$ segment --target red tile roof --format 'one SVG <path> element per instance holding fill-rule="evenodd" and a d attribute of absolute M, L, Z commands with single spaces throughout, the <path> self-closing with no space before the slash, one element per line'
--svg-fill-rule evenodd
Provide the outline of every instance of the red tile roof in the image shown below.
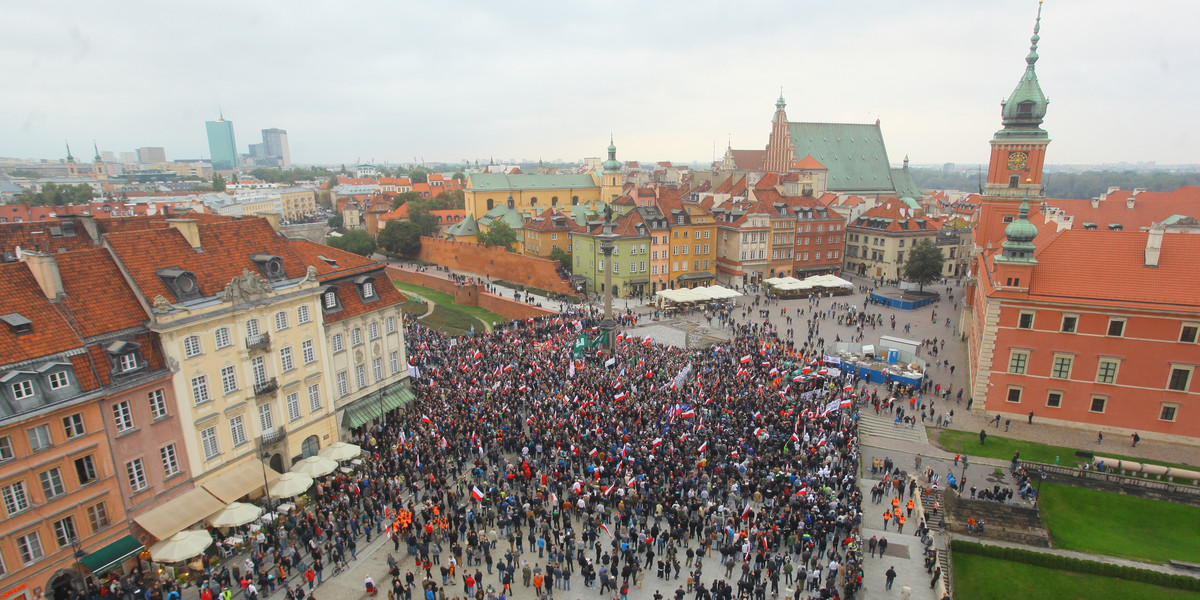
<path fill-rule="evenodd" d="M 1130 191 L 1121 189 L 1107 195 L 1104 200 L 1099 200 L 1093 209 L 1091 199 L 1047 199 L 1045 203 L 1062 210 L 1074 218 L 1072 228 L 1080 229 L 1083 222 L 1096 223 L 1100 229 L 1106 229 L 1109 223 L 1121 224 L 1126 231 L 1137 230 L 1176 214 L 1200 218 L 1200 186 L 1185 186 L 1171 192 L 1141 192 L 1135 195 Z M 1133 202 L 1130 209 L 1128 202 L 1131 198 Z"/>
<path fill-rule="evenodd" d="M 0 264 L 0 315 L 17 313 L 31 322 L 32 328 L 29 333 L 17 334 L 6 324 L 0 321 L 0 366 L 83 347 L 82 341 L 59 312 L 45 296 L 26 263 L 22 262 L 12 262 Z"/>
<path fill-rule="evenodd" d="M 55 255 L 58 265 L 65 292 L 62 304 L 68 317 L 85 338 L 145 325 L 147 315 L 107 250 L 97 248 Z"/>
<path fill-rule="evenodd" d="M 827 168 L 810 155 L 806 155 L 802 160 L 793 163 L 792 169 L 803 170 L 827 170 Z"/>
<path fill-rule="evenodd" d="M 883 197 L 878 200 L 878 204 L 861 215 L 848 226 L 880 231 L 901 232 L 935 231 L 941 228 L 941 224 L 937 221 L 929 218 L 919 211 L 910 208 L 894 197 Z M 878 227 L 877 223 L 884 223 Z"/>
<path fill-rule="evenodd" d="M 357 274 L 380 267 L 383 265 L 372 259 L 329 246 L 301 239 L 289 241 L 289 243 L 296 256 L 305 267 L 311 265 L 316 267 L 318 280 L 323 281 Z M 322 258 L 333 260 L 335 264 L 331 264 Z"/>
<path fill-rule="evenodd" d="M 766 150 L 731 150 L 732 156 L 736 169 L 746 171 L 762 171 L 766 157 Z"/>

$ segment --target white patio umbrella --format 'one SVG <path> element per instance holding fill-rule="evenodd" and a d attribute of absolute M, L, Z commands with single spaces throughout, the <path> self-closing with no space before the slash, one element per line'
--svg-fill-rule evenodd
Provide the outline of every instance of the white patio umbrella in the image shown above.
<path fill-rule="evenodd" d="M 354 458 L 358 456 L 362 453 L 361 447 L 356 445 L 343 442 L 337 442 L 318 451 L 318 455 L 327 458 L 340 462 Z"/>
<path fill-rule="evenodd" d="M 314 478 L 326 475 L 334 471 L 338 465 L 337 461 L 317 455 L 308 457 L 299 461 L 291 467 L 291 472 L 304 474 Z"/>
<path fill-rule="evenodd" d="M 274 498 L 290 498 L 304 493 L 313 483 L 313 478 L 305 474 L 293 472 L 283 473 L 274 483 L 273 481 L 268 490 L 269 495 Z"/>
<path fill-rule="evenodd" d="M 240 526 L 252 522 L 261 514 L 262 510 L 260 507 L 247 503 L 233 502 L 204 519 L 210 526 L 219 528 Z"/>
<path fill-rule="evenodd" d="M 164 563 L 180 562 L 201 554 L 213 541 L 211 534 L 204 530 L 185 530 L 177 533 L 168 538 L 153 545 L 149 548 L 150 555 L 154 561 Z"/>

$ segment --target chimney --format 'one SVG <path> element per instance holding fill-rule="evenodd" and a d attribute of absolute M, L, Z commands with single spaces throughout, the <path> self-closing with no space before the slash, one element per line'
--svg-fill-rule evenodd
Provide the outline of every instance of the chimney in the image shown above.
<path fill-rule="evenodd" d="M 1127 209 L 1134 209 L 1135 205 L 1135 202 L 1134 195 L 1131 194 L 1127 199 L 1126 201 Z"/>
<path fill-rule="evenodd" d="M 1149 229 L 1145 253 L 1145 266 L 1157 268 L 1162 245 L 1165 228 L 1162 224 L 1155 224 Z"/>
<path fill-rule="evenodd" d="M 27 264 L 46 297 L 52 300 L 56 299 L 65 293 L 60 273 L 55 256 L 51 253 L 35 251 L 22 251 L 22 261 Z"/>
<path fill-rule="evenodd" d="M 75 214 L 67 216 L 70 220 L 74 220 L 79 226 L 86 230 L 93 243 L 99 244 L 100 233 L 94 215 L 90 214 Z"/>
<path fill-rule="evenodd" d="M 258 212 L 256 215 L 265 219 L 271 226 L 274 231 L 279 231 L 281 222 L 281 216 L 279 212 Z"/>
<path fill-rule="evenodd" d="M 1091 200 L 1091 208 L 1095 209 L 1099 208 L 1100 197 L 1093 197 Z"/>
<path fill-rule="evenodd" d="M 179 231 L 188 242 L 190 246 L 197 250 L 201 250 L 201 244 L 198 227 L 198 221 L 194 219 L 168 219 L 167 222 L 170 227 Z"/>

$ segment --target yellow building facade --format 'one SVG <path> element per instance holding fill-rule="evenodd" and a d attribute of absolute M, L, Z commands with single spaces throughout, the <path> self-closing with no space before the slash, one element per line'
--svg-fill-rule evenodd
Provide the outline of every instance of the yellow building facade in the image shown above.
<path fill-rule="evenodd" d="M 316 214 L 317 210 L 316 190 L 292 188 L 279 190 L 280 208 L 283 220 L 291 222 L 299 221 Z"/>
<path fill-rule="evenodd" d="M 716 222 L 712 214 L 695 205 L 685 203 L 682 209 L 674 209 L 667 216 L 671 224 L 670 255 L 670 269 L 669 284 L 673 289 L 697 287 L 712 284 L 715 280 L 716 262 Z"/>

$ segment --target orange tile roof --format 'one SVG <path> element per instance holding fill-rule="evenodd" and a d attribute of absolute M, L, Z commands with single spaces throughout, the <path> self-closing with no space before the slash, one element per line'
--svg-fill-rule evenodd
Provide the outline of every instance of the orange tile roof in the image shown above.
<path fill-rule="evenodd" d="M 382 266 L 378 262 L 372 259 L 329 246 L 297 238 L 289 243 L 300 262 L 306 266 L 311 265 L 316 267 L 318 280 L 322 281 L 361 273 Z M 323 256 L 336 262 L 332 264 L 321 258 Z"/>
<path fill-rule="evenodd" d="M 54 236 L 50 227 L 61 227 L 61 221 L 34 221 L 32 222 L 8 223 L 0 224 L 0 252 L 10 252 L 14 253 L 17 247 L 27 250 L 37 250 L 57 253 L 60 249 L 75 250 L 94 247 L 93 242 L 85 229 L 80 226 L 75 227 L 75 237 Z"/>
<path fill-rule="evenodd" d="M 31 333 L 15 334 L 8 325 L 0 322 L 0 365 L 6 365 L 84 347 L 82 341 L 59 312 L 45 296 L 26 263 L 22 262 L 0 263 L 0 314 L 18 313 L 32 323 Z"/>
<path fill-rule="evenodd" d="M 876 231 L 902 232 L 935 231 L 941 228 L 941 224 L 937 221 L 927 217 L 922 213 L 909 208 L 893 196 L 880 198 L 876 206 L 868 210 L 848 226 L 863 228 Z M 873 222 L 887 222 L 883 227 L 874 226 Z"/>
<path fill-rule="evenodd" d="M 55 255 L 66 295 L 61 302 L 68 316 L 82 335 L 86 338 L 140 326 L 146 323 L 147 315 L 107 250 L 97 248 Z"/>
<path fill-rule="evenodd" d="M 1170 192 L 1141 192 L 1135 195 L 1129 190 L 1118 190 L 1109 194 L 1093 208 L 1091 199 L 1047 199 L 1045 203 L 1062 210 L 1074 218 L 1073 228 L 1081 228 L 1083 222 L 1092 222 L 1105 229 L 1109 223 L 1121 224 L 1127 231 L 1149 226 L 1176 214 L 1200 218 L 1200 186 L 1186 186 Z M 1128 208 L 1128 202 L 1133 199 L 1133 208 Z"/>
<path fill-rule="evenodd" d="M 803 170 L 827 170 L 827 168 L 810 155 L 806 155 L 802 160 L 793 163 L 792 169 Z"/>
<path fill-rule="evenodd" d="M 780 184 L 780 176 L 775 173 L 766 173 L 754 186 L 755 190 L 766 189 L 772 189 Z"/>
<path fill-rule="evenodd" d="M 731 150 L 732 156 L 736 169 L 746 171 L 762 171 L 766 158 L 766 150 Z"/>

